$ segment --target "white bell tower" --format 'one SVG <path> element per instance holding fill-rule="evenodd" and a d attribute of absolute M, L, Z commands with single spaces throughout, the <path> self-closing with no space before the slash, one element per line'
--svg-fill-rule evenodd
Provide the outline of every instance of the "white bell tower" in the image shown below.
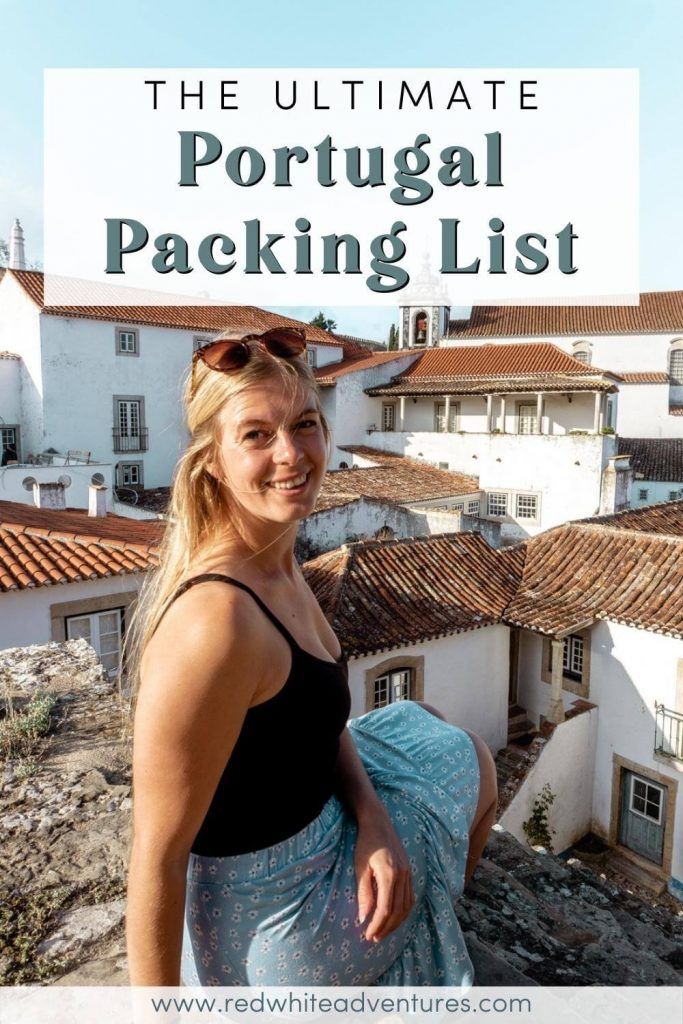
<path fill-rule="evenodd" d="M 421 272 L 412 283 L 409 291 L 400 307 L 398 348 L 422 348 L 439 347 L 443 337 L 447 334 L 450 315 L 450 309 L 445 288 L 437 276 L 431 272 L 428 255 L 425 254 Z"/>

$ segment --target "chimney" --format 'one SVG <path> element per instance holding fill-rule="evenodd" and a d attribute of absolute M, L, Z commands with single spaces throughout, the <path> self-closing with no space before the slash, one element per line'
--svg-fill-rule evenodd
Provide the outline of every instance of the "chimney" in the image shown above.
<path fill-rule="evenodd" d="M 89 502 L 88 515 L 92 517 L 103 517 L 107 515 L 106 503 L 107 487 L 103 485 L 95 485 L 91 484 L 89 487 Z"/>
<path fill-rule="evenodd" d="M 16 270 L 26 270 L 26 265 L 23 230 L 18 219 L 15 219 L 11 230 L 9 252 L 9 268 Z"/>
<path fill-rule="evenodd" d="M 610 514 L 629 507 L 633 477 L 633 470 L 630 464 L 630 454 L 608 456 L 608 464 L 603 473 L 599 514 Z"/>
<path fill-rule="evenodd" d="M 34 503 L 36 507 L 43 509 L 62 510 L 66 509 L 65 492 L 64 484 L 57 482 L 50 483 L 44 482 L 39 483 L 34 483 L 33 488 Z"/>

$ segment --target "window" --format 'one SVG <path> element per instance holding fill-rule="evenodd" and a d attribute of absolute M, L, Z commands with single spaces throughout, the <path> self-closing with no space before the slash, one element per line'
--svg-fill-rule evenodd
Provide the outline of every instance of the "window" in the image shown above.
<path fill-rule="evenodd" d="M 664 789 L 655 784 L 648 782 L 633 775 L 631 779 L 630 809 L 634 814 L 660 824 L 662 819 L 663 797 Z"/>
<path fill-rule="evenodd" d="M 411 699 L 411 678 L 412 674 L 409 668 L 393 670 L 379 677 L 374 682 L 374 709 L 380 708 L 394 702 Z"/>
<path fill-rule="evenodd" d="M 638 493 L 639 501 L 647 501 L 648 497 L 648 489 L 641 488 Z"/>
<path fill-rule="evenodd" d="M 518 434 L 533 434 L 537 432 L 537 408 L 535 404 L 518 404 Z"/>
<path fill-rule="evenodd" d="M 135 356 L 139 354 L 139 339 L 137 330 L 129 328 L 116 328 L 116 348 L 117 354 L 124 355 Z"/>
<path fill-rule="evenodd" d="M 464 511 L 464 503 L 460 502 L 456 503 L 453 506 L 456 511 Z"/>
<path fill-rule="evenodd" d="M 121 647 L 122 629 L 123 620 L 121 608 L 77 616 L 67 618 L 67 639 L 84 639 L 93 647 L 111 678 L 118 673 Z"/>
<path fill-rule="evenodd" d="M 4 466 L 10 461 L 19 461 L 18 435 L 19 431 L 17 426 L 2 425 L 0 428 L 0 458 Z"/>
<path fill-rule="evenodd" d="M 580 682 L 583 677 L 584 655 L 584 642 L 583 638 L 577 635 L 572 635 L 564 639 L 563 662 L 563 675 Z"/>
<path fill-rule="evenodd" d="M 572 351 L 573 358 L 582 363 L 589 364 L 592 362 L 592 355 L 590 342 L 584 341 L 579 341 L 574 343 Z"/>
<path fill-rule="evenodd" d="M 382 403 L 382 431 L 395 431 L 395 404 L 391 403 Z"/>
<path fill-rule="evenodd" d="M 146 451 L 148 447 L 148 433 L 144 425 L 144 398 L 136 396 L 114 396 L 114 412 L 113 447 L 115 452 L 131 452 Z"/>
<path fill-rule="evenodd" d="M 669 368 L 670 378 L 670 384 L 676 386 L 683 386 L 683 348 L 676 348 L 671 351 Z"/>
<path fill-rule="evenodd" d="M 677 500 L 679 495 L 679 491 L 675 490 L 669 492 L 669 500 Z"/>
<path fill-rule="evenodd" d="M 615 427 L 615 403 L 613 398 L 609 397 L 607 401 L 606 412 L 606 419 L 605 426 L 613 428 Z"/>
<path fill-rule="evenodd" d="M 193 353 L 211 343 L 212 339 L 210 337 L 198 336 L 193 337 Z"/>
<path fill-rule="evenodd" d="M 473 500 L 467 502 L 467 514 L 479 516 L 480 512 L 480 504 L 479 500 Z"/>
<path fill-rule="evenodd" d="M 502 517 L 506 516 L 507 512 L 507 494 L 503 493 L 489 493 L 487 496 L 487 515 L 491 516 Z"/>
<path fill-rule="evenodd" d="M 124 487 L 142 487 L 143 483 L 143 465 L 140 461 L 133 463 L 121 463 L 118 470 L 119 486 Z"/>
<path fill-rule="evenodd" d="M 414 323 L 414 346 L 419 347 L 424 347 L 427 343 L 428 319 L 427 313 L 423 310 L 415 314 Z"/>
<path fill-rule="evenodd" d="M 459 408 L 459 403 L 451 403 L 449 407 L 449 418 L 448 427 L 446 427 L 446 416 L 445 414 L 446 406 L 445 402 L 436 402 L 434 405 L 434 430 L 437 432 L 455 432 L 458 430 Z"/>
<path fill-rule="evenodd" d="M 444 470 L 448 470 L 449 468 L 449 463 L 447 462 L 439 462 L 438 464 L 438 468 Z"/>
<path fill-rule="evenodd" d="M 516 516 L 520 519 L 537 519 L 537 495 L 518 494 L 516 500 Z"/>
<path fill-rule="evenodd" d="M 307 347 L 306 352 L 306 359 L 309 365 L 313 368 L 317 368 L 317 349 L 312 347 Z"/>

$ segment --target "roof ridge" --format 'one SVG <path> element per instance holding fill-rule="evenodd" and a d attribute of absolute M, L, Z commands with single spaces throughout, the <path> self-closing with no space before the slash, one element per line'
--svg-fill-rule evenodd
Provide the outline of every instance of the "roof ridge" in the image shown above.
<path fill-rule="evenodd" d="M 139 541 L 130 541 L 123 538 L 109 537 L 103 537 L 99 534 L 85 533 L 77 533 L 59 528 L 8 522 L 0 519 L 0 530 L 4 530 L 16 536 L 23 535 L 41 539 L 53 540 L 62 540 L 84 545 L 91 544 L 100 544 L 106 547 L 115 547 L 119 549 L 139 550 L 146 553 L 158 547 L 159 543 L 150 542 L 149 544 Z"/>

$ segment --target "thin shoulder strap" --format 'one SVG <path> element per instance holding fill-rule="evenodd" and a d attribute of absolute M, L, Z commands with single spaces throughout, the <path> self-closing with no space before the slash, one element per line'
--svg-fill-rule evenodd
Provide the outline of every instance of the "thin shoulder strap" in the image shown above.
<path fill-rule="evenodd" d="M 191 578 L 180 585 L 167 604 L 164 613 L 176 599 L 192 587 L 203 582 L 222 582 L 230 584 L 248 593 L 272 623 L 290 644 L 295 647 L 299 646 L 291 634 L 257 594 L 247 585 L 240 581 L 227 575 L 216 573 L 206 573 Z"/>

